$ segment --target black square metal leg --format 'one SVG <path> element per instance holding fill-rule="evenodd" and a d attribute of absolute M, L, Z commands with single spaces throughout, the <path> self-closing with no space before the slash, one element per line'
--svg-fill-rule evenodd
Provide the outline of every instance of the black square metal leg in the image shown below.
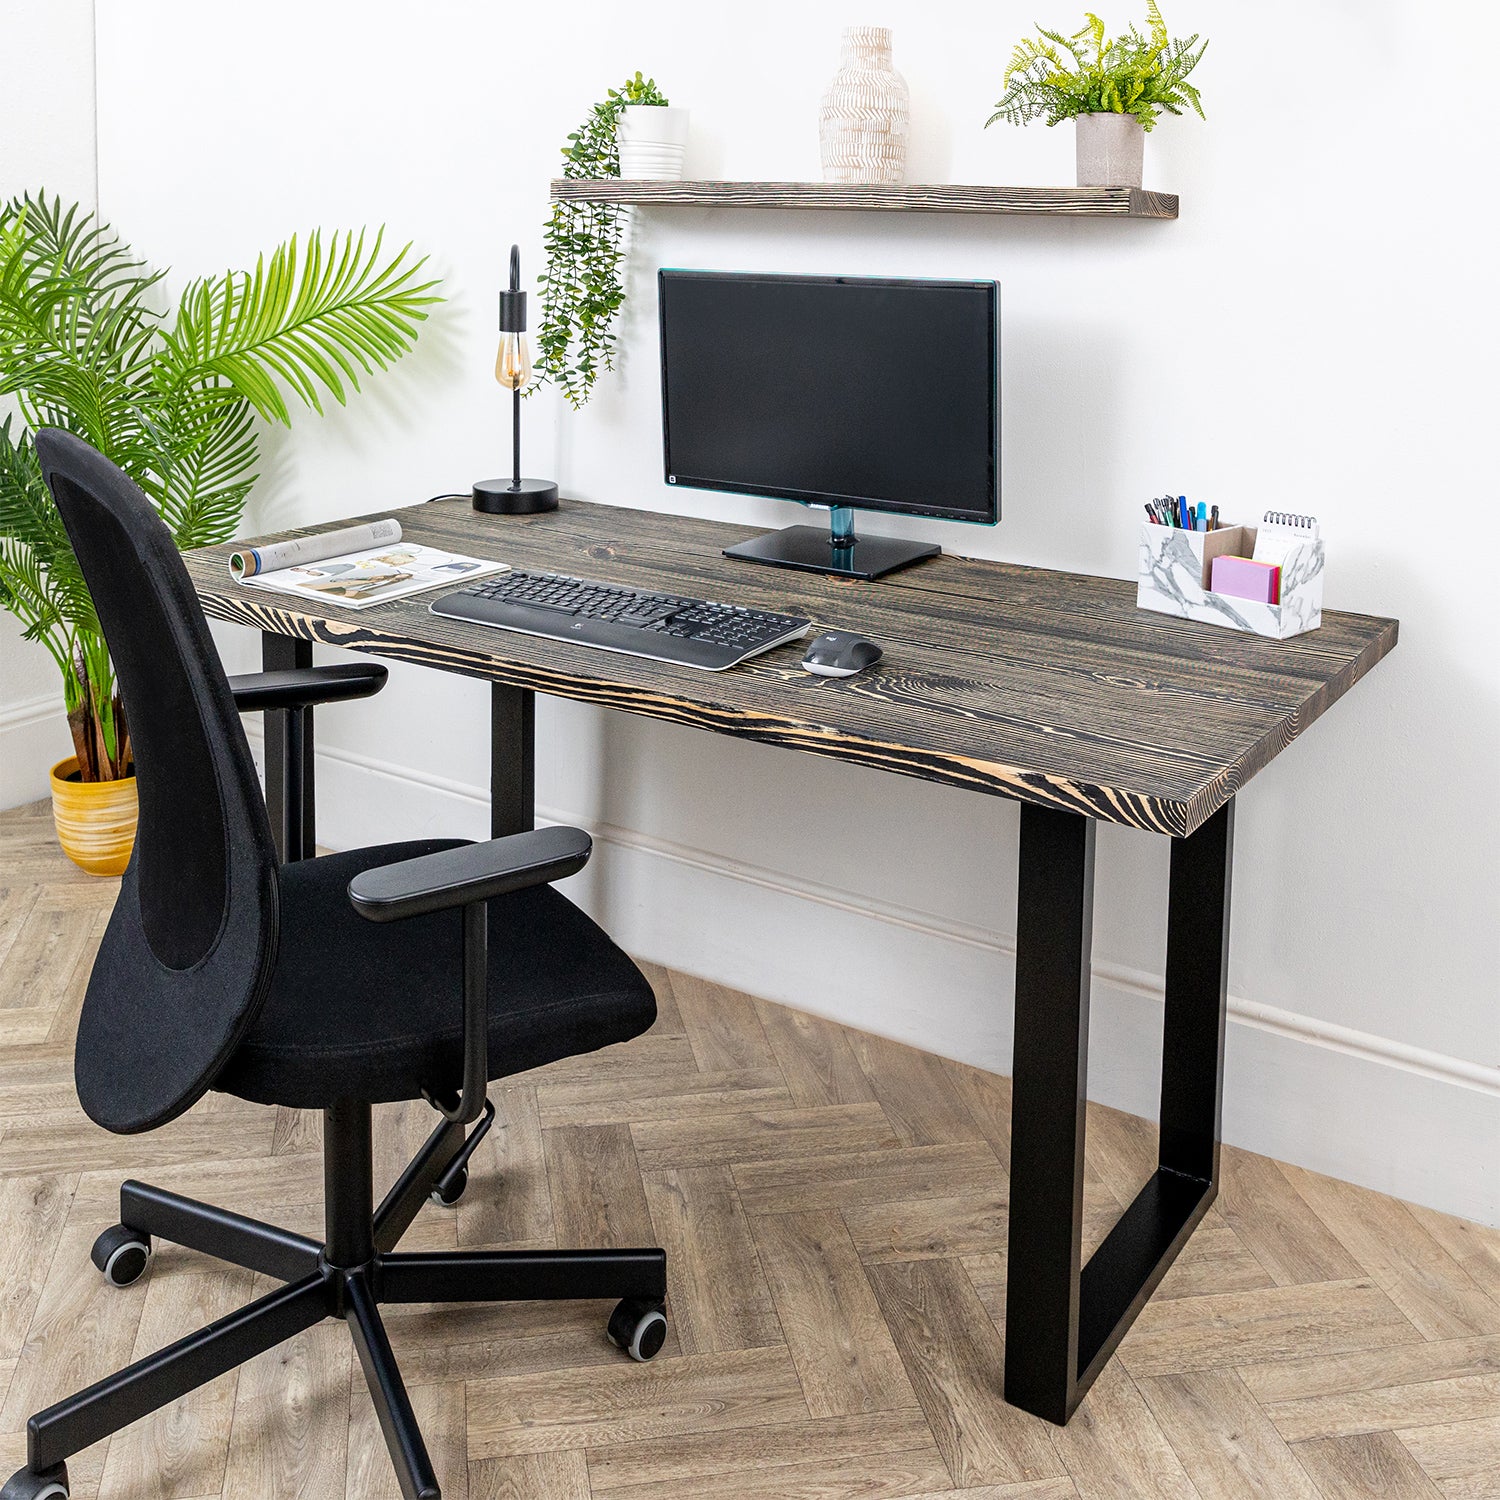
<path fill-rule="evenodd" d="M 1231 801 L 1189 838 L 1172 840 L 1159 1167 L 1084 1267 L 1081 1244 L 1093 870 L 1093 823 L 1081 815 L 1028 805 L 1022 807 L 1004 1396 L 1013 1404 L 1061 1425 L 1068 1420 L 1217 1193 L 1227 971 L 1233 808 Z"/>
<path fill-rule="evenodd" d="M 534 829 L 534 692 L 495 682 L 491 689 L 491 837 L 496 838 Z"/>
<path fill-rule="evenodd" d="M 278 854 L 284 864 L 313 856 L 316 848 L 313 710 L 310 706 L 297 710 L 270 710 L 264 714 L 266 803 Z M 263 670 L 270 671 L 312 667 L 312 645 L 311 641 L 262 632 Z"/>

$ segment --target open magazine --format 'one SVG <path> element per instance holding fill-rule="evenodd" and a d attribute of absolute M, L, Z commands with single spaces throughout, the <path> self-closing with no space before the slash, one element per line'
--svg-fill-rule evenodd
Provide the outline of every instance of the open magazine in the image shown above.
<path fill-rule="evenodd" d="M 310 599 L 344 608 L 360 609 L 402 598 L 444 585 L 455 585 L 505 571 L 509 565 L 452 553 L 403 540 L 399 521 L 385 520 L 258 547 L 242 547 L 231 554 L 229 564 L 232 577 L 240 584 Z"/>

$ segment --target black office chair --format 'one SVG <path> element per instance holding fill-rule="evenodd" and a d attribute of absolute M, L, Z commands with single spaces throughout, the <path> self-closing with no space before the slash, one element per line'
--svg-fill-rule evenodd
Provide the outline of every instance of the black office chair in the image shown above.
<path fill-rule="evenodd" d="M 66 1500 L 65 1458 L 329 1316 L 348 1321 L 404 1496 L 438 1499 L 440 1490 L 380 1318 L 377 1304 L 619 1297 L 607 1334 L 637 1359 L 651 1358 L 665 1340 L 665 1252 L 655 1249 L 395 1254 L 394 1246 L 432 1193 L 450 1202 L 461 1191 L 466 1157 L 492 1116 L 486 1081 L 639 1036 L 656 1018 L 653 991 L 625 953 L 549 884 L 581 870 L 592 846 L 582 830 L 556 827 L 477 844 L 442 839 L 380 846 L 280 865 L 238 711 L 298 708 L 377 691 L 386 671 L 373 663 L 226 679 L 183 565 L 166 529 L 131 479 L 79 439 L 51 429 L 37 433 L 37 454 L 88 583 L 115 663 L 131 735 L 141 811 L 135 849 L 89 982 L 74 1053 L 78 1096 L 91 1119 L 118 1134 L 155 1129 L 181 1114 L 212 1088 L 261 1103 L 324 1110 L 325 1242 L 131 1181 L 122 1185 L 120 1223 L 99 1236 L 92 1257 L 109 1281 L 124 1286 L 144 1273 L 154 1235 L 281 1279 L 282 1288 L 29 1419 L 28 1464 L 0 1488 L 0 1500 Z M 426 1097 L 443 1119 L 378 1207 L 373 1207 L 371 1105 Z"/>

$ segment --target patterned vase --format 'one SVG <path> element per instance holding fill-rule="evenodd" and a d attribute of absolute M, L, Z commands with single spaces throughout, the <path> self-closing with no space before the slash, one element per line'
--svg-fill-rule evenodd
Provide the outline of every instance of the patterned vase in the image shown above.
<path fill-rule="evenodd" d="M 825 181 L 839 183 L 898 183 L 903 180 L 909 125 L 909 88 L 891 64 L 891 30 L 883 27 L 854 27 L 843 30 L 841 64 L 822 100 L 820 115 L 821 160 Z"/>

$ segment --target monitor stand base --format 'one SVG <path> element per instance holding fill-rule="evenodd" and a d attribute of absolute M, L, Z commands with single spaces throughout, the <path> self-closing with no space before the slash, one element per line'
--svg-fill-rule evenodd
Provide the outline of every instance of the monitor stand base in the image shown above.
<path fill-rule="evenodd" d="M 828 531 L 814 526 L 798 525 L 762 535 L 723 550 L 724 556 L 791 569 L 866 580 L 871 580 L 942 552 L 938 545 L 879 536 L 845 540 L 833 538 Z"/>

